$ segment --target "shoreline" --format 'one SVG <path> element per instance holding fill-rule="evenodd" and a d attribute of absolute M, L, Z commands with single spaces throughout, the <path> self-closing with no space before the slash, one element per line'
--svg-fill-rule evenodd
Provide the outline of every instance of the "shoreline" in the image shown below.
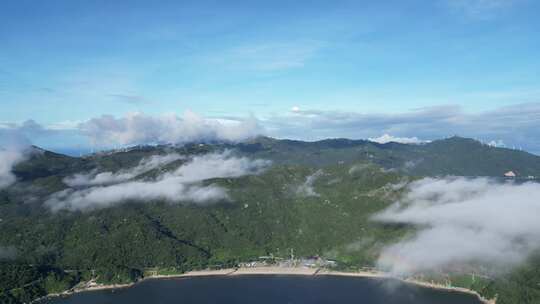
<path fill-rule="evenodd" d="M 92 281 L 86 282 L 85 286 L 73 288 L 64 292 L 55 294 L 50 294 L 35 301 L 37 302 L 47 298 L 69 296 L 77 293 L 104 290 L 110 290 L 128 288 L 133 286 L 146 280 L 172 279 L 179 278 L 200 277 L 215 276 L 231 276 L 254 275 L 287 275 L 310 276 L 340 276 L 370 278 L 391 279 L 397 280 L 403 283 L 414 285 L 421 287 L 444 291 L 464 293 L 475 296 L 484 304 L 496 304 L 496 299 L 487 299 L 483 297 L 477 292 L 473 290 L 461 287 L 453 287 L 412 279 L 394 277 L 387 273 L 382 272 L 368 271 L 349 272 L 345 271 L 336 271 L 320 268 L 263 266 L 265 267 L 237 268 L 231 268 L 215 270 L 196 270 L 180 274 L 162 275 L 155 275 L 147 276 L 133 283 L 121 284 L 110 284 L 106 285 L 98 284 Z"/>

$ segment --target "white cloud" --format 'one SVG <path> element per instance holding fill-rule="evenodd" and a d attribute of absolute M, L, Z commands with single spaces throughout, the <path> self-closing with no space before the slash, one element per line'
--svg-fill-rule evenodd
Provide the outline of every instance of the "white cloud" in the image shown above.
<path fill-rule="evenodd" d="M 499 139 L 500 140 L 492 140 L 487 143 L 487 145 L 494 147 L 506 147 L 505 143 L 503 142 L 505 141 L 503 141 Z"/>
<path fill-rule="evenodd" d="M 540 103 L 529 103 L 502 107 L 487 111 L 471 113 L 458 106 L 442 106 L 422 108 L 400 113 L 366 113 L 338 111 L 306 110 L 271 116 L 262 121 L 269 135 L 282 138 L 291 138 L 313 140 L 338 137 L 356 139 L 375 138 L 381 134 L 390 134 L 399 138 L 416 138 L 429 140 L 445 138 L 455 135 L 476 138 L 495 138 L 503 141 L 508 146 L 519 146 L 528 151 L 540 153 L 540 138 L 538 128 L 540 113 Z"/>
<path fill-rule="evenodd" d="M 418 144 L 430 142 L 426 140 L 422 140 L 416 137 L 395 137 L 388 134 L 382 134 L 384 135 L 374 138 L 369 138 L 370 141 L 382 144 L 393 142 L 407 144 Z"/>
<path fill-rule="evenodd" d="M 515 184 L 498 182 L 484 178 L 467 179 L 463 178 L 452 178 L 440 179 L 426 178 L 410 184 L 403 199 L 375 216 L 375 220 L 387 223 L 402 223 L 414 225 L 419 229 L 415 236 L 406 238 L 384 249 L 379 260 L 379 266 L 396 274 L 403 275 L 448 268 L 452 269 L 454 265 L 465 265 L 469 263 L 497 266 L 493 271 L 512 267 L 522 262 L 535 250 L 540 249 L 540 222 L 537 217 L 540 212 L 540 184 L 536 183 Z"/>
<path fill-rule="evenodd" d="M 352 166 L 351 167 L 348 171 L 348 172 L 350 175 L 354 175 L 355 174 L 363 171 L 369 168 L 371 166 L 368 164 L 356 164 Z"/>
<path fill-rule="evenodd" d="M 195 185 L 187 185 L 182 183 L 180 178 L 169 177 L 164 179 L 152 182 L 133 181 L 109 186 L 99 186 L 81 190 L 68 189 L 54 194 L 45 203 L 52 211 L 56 211 L 64 209 L 72 211 L 79 210 L 90 210 L 110 207 L 128 201 L 142 201 L 165 200 L 171 202 L 187 201 L 197 203 L 218 201 L 227 199 L 226 191 L 222 188 L 214 185 L 207 186 Z"/>
<path fill-rule="evenodd" d="M 16 177 L 13 173 L 12 170 L 14 166 L 23 161 L 30 155 L 29 142 L 20 133 L 12 131 L 1 134 L 0 141 L 0 189 L 8 187 L 16 181 Z"/>
<path fill-rule="evenodd" d="M 252 160 L 245 157 L 235 157 L 230 152 L 226 151 L 222 153 L 214 153 L 194 157 L 172 172 L 163 174 L 152 180 L 138 181 L 129 181 L 117 184 L 105 186 L 94 186 L 84 189 L 76 189 L 70 188 L 54 194 L 44 203 L 54 211 L 63 210 L 88 210 L 108 207 L 128 201 L 140 201 L 165 200 L 172 203 L 185 202 L 190 202 L 202 204 L 228 200 L 227 190 L 216 185 L 202 185 L 202 181 L 214 178 L 232 178 L 252 174 L 259 174 L 271 164 L 267 160 Z"/>
<path fill-rule="evenodd" d="M 79 125 L 82 132 L 96 144 L 107 144 L 114 143 L 124 145 L 156 143 L 180 143 L 206 141 L 239 141 L 254 137 L 262 133 L 262 129 L 254 116 L 243 120 L 221 120 L 204 118 L 190 111 L 186 111 L 182 117 L 173 114 L 158 116 L 152 116 L 139 113 L 133 113 L 120 118 L 107 115 L 92 119 Z"/>
<path fill-rule="evenodd" d="M 12 172 L 12 168 L 17 164 L 22 161 L 26 158 L 24 153 L 20 151 L 14 150 L 0 150 L 0 189 L 6 188 L 12 184 L 16 181 L 16 177 Z"/>
<path fill-rule="evenodd" d="M 297 194 L 303 196 L 310 197 L 308 196 L 313 196 L 318 197 L 319 195 L 315 190 L 313 185 L 317 179 L 321 176 L 322 176 L 323 172 L 322 170 L 317 170 L 316 172 L 306 177 L 306 178 L 305 182 L 298 187 L 296 191 Z"/>
<path fill-rule="evenodd" d="M 130 114 L 123 117 L 103 116 L 89 120 L 79 125 L 81 129 L 71 130 L 74 122 L 66 123 L 62 127 L 50 125 L 43 128 L 31 120 L 22 124 L 8 123 L 0 123 L 0 138 L 7 131 L 18 130 L 37 143 L 64 142 L 71 140 L 82 143 L 88 138 L 96 144 L 108 148 L 114 145 L 126 145 L 152 143 L 182 143 L 194 141 L 239 141 L 262 134 L 283 138 L 310 140 L 316 140 L 335 137 L 357 139 L 371 138 L 379 141 L 381 133 L 397 139 L 410 139 L 416 137 L 423 140 L 444 138 L 455 135 L 467 137 L 496 139 L 502 141 L 508 147 L 516 146 L 535 153 L 540 153 L 540 138 L 538 130 L 540 110 L 540 103 L 529 103 L 502 107 L 487 111 L 471 113 L 458 106 L 442 106 L 422 108 L 400 113 L 366 113 L 338 111 L 305 110 L 299 107 L 297 111 L 288 111 L 284 114 L 271 115 L 258 120 L 254 118 L 240 119 L 235 118 L 223 119 L 208 119 L 189 112 L 181 116 L 171 115 L 152 116 L 139 113 Z"/>
<path fill-rule="evenodd" d="M 65 178 L 64 181 L 69 186 L 73 187 L 114 184 L 127 181 L 136 177 L 141 174 L 183 158 L 181 155 L 174 153 L 173 154 L 159 155 L 154 155 L 142 159 L 137 166 L 129 169 L 123 169 L 116 172 L 99 172 L 95 171 L 88 173 L 81 173 Z"/>

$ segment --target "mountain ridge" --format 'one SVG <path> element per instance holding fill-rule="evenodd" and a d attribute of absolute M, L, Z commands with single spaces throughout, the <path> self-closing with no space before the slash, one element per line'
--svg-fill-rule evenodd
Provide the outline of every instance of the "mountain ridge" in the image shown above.
<path fill-rule="evenodd" d="M 169 145 L 150 145 L 129 147 L 122 149 L 105 151 L 78 157 L 69 156 L 45 150 L 43 154 L 50 160 L 68 161 L 116 158 L 123 155 L 142 155 L 154 153 L 178 152 L 186 154 L 208 152 L 223 149 L 232 149 L 249 156 L 267 158 L 279 163 L 286 162 L 291 163 L 295 161 L 315 165 L 325 165 L 337 162 L 348 162 L 361 160 L 370 161 L 389 169 L 405 170 L 409 174 L 426 176 L 447 175 L 480 176 L 501 176 L 508 171 L 512 171 L 520 177 L 540 176 L 540 156 L 528 152 L 499 147 L 489 146 L 473 139 L 455 136 L 426 143 L 418 144 L 407 144 L 395 142 L 381 143 L 361 139 L 357 140 L 342 138 L 333 138 L 315 141 L 306 141 L 286 139 L 279 139 L 262 136 L 240 143 L 189 143 L 181 146 Z M 291 154 L 303 153 L 302 159 L 295 159 Z M 15 168 L 16 174 L 22 174 L 20 165 Z"/>

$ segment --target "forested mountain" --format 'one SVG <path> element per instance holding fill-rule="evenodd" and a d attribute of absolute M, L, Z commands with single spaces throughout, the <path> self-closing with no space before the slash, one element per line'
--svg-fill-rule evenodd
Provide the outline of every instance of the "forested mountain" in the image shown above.
<path fill-rule="evenodd" d="M 471 176 L 501 176 L 506 172 L 512 170 L 518 175 L 523 177 L 540 175 L 540 157 L 526 152 L 504 148 L 493 147 L 474 140 L 455 136 L 450 138 L 435 141 L 424 144 L 402 144 L 393 142 L 381 144 L 365 140 L 333 139 L 311 142 L 288 140 L 279 140 L 263 137 L 258 138 L 249 143 L 239 145 L 240 149 L 248 153 L 286 163 L 301 163 L 309 165 L 323 165 L 335 163 L 340 161 L 347 162 L 360 160 L 373 162 L 387 169 L 393 169 L 401 171 L 407 174 L 427 176 L 448 175 Z"/>
<path fill-rule="evenodd" d="M 395 143 L 381 144 L 360 140 L 332 139 L 314 142 L 306 142 L 259 137 L 248 142 L 236 144 L 215 143 L 178 146 L 143 146 L 75 158 L 34 148 L 28 159 L 12 169 L 18 181 L 0 192 L 0 303 L 28 302 L 37 297 L 67 289 L 78 282 L 94 278 L 101 282 L 128 282 L 139 279 L 149 269 L 166 269 L 177 272 L 214 267 L 229 267 L 264 256 L 288 257 L 292 249 L 297 256 L 318 256 L 336 260 L 340 268 L 353 269 L 374 265 L 382 247 L 414 231 L 414 227 L 379 223 L 369 220 L 373 214 L 386 208 L 400 197 L 404 184 L 424 176 L 456 175 L 502 177 L 505 172 L 514 171 L 520 179 L 540 175 L 540 157 L 524 152 L 487 146 L 473 140 L 455 137 L 420 145 L 408 145 Z M 540 278 L 538 262 L 533 259 L 527 266 L 499 280 L 466 285 L 490 296 L 498 294 L 499 303 L 533 303 L 540 298 L 539 286 L 531 283 L 518 284 L 521 277 Z M 212 154 L 225 156 L 202 166 L 191 166 L 194 158 Z M 187 191 L 170 193 L 171 180 Z M 118 192 L 126 189 L 139 193 L 136 197 Z M 238 172 L 229 163 L 243 166 L 243 172 Z M 206 199 L 211 194 L 220 194 L 217 199 Z M 117 202 L 111 196 L 121 198 Z"/>

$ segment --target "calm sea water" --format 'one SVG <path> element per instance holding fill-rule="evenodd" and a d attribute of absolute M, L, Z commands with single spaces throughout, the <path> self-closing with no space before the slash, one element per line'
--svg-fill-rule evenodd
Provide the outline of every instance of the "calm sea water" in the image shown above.
<path fill-rule="evenodd" d="M 67 304 L 130 304 L 136 303 L 181 304 L 197 303 L 208 304 L 306 304 L 310 303 L 399 304 L 477 304 L 482 303 L 473 296 L 459 293 L 434 290 L 401 283 L 392 280 L 364 278 L 329 276 L 260 276 L 251 276 L 223 277 L 199 277 L 157 280 L 147 280 L 130 288 L 114 290 L 85 292 L 68 297 L 48 300 L 44 303 Z"/>

